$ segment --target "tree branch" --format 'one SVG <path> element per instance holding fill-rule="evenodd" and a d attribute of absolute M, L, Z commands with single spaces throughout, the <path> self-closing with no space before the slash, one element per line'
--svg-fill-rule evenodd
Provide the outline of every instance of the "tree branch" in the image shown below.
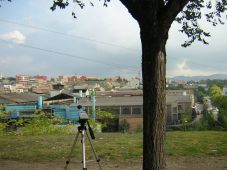
<path fill-rule="evenodd" d="M 185 7 L 190 0 L 169 0 L 160 13 L 161 14 L 160 18 L 163 20 L 169 21 L 168 22 L 169 24 L 173 24 L 172 23 L 175 19 L 178 14 Z"/>
<path fill-rule="evenodd" d="M 128 10 L 129 12 L 132 16 L 134 18 L 139 22 L 146 20 L 148 22 L 150 21 L 148 20 L 153 20 L 157 19 L 157 15 L 158 11 L 164 7 L 164 0 L 119 0 Z"/>
<path fill-rule="evenodd" d="M 136 10 L 136 6 L 139 5 L 139 0 L 120 0 L 120 1 L 128 10 L 128 11 L 132 16 L 134 18 L 137 20 L 138 18 Z"/>

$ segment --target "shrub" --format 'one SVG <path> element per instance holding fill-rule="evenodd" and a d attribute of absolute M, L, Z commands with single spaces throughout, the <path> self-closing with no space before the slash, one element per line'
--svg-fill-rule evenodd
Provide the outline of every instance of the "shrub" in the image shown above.
<path fill-rule="evenodd" d="M 201 119 L 197 121 L 193 124 L 192 125 L 190 129 L 193 130 L 218 130 L 223 129 L 220 125 L 220 123 L 214 119 L 214 117 L 212 113 L 206 113 L 203 118 L 204 119 Z"/>
<path fill-rule="evenodd" d="M 227 116 L 226 116 L 224 111 L 220 111 L 218 118 L 218 120 L 220 124 L 220 126 L 222 126 L 226 131 L 227 129 Z"/>
<path fill-rule="evenodd" d="M 6 123 L 0 123 L 0 136 L 3 136 L 4 134 L 5 129 L 7 125 Z"/>
<path fill-rule="evenodd" d="M 38 135 L 55 134 L 69 134 L 73 133 L 73 132 L 74 125 L 53 125 L 51 120 L 46 118 L 34 118 L 29 124 L 21 128 L 16 132 L 14 133 L 17 135 L 21 135 L 25 136 L 29 135 L 33 136 Z"/>
<path fill-rule="evenodd" d="M 119 131 L 124 132 L 128 132 L 130 124 L 129 126 L 129 124 L 126 119 L 124 119 L 120 121 L 119 124 Z"/>
<path fill-rule="evenodd" d="M 135 132 L 139 133 L 143 132 L 143 124 L 142 124 L 138 125 L 138 126 Z"/>
<path fill-rule="evenodd" d="M 91 127 L 94 132 L 101 132 L 102 130 L 102 126 L 103 128 L 104 124 L 102 124 L 92 119 L 90 119 L 88 120 Z"/>
<path fill-rule="evenodd" d="M 33 136 L 37 135 L 56 134 L 70 134 L 74 132 L 74 125 L 61 125 L 62 120 L 58 118 L 49 119 L 49 118 L 44 115 L 46 114 L 42 112 L 41 114 L 41 112 L 36 115 L 38 116 L 31 119 L 24 120 L 24 122 L 21 121 L 21 119 L 17 120 L 15 123 L 19 128 L 16 130 L 18 131 L 11 132 L 11 134 L 16 135 L 20 135 L 25 136 L 29 135 Z M 58 124 L 55 123 L 58 122 Z"/>

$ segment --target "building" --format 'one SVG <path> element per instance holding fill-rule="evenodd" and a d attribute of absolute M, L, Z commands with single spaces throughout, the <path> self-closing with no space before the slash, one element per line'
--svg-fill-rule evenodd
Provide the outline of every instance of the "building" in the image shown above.
<path fill-rule="evenodd" d="M 0 104 L 28 104 L 37 103 L 38 97 L 39 95 L 32 93 L 9 93 L 5 94 L 0 94 Z"/>
<path fill-rule="evenodd" d="M 127 83 L 126 86 L 122 87 L 124 89 L 137 89 L 141 88 L 141 83 L 139 78 L 134 78 L 130 79 Z"/>
<path fill-rule="evenodd" d="M 28 87 L 26 84 L 26 86 L 23 84 L 19 84 L 18 82 L 15 86 L 15 87 L 11 92 L 21 93 L 25 93 L 28 92 Z"/>
<path fill-rule="evenodd" d="M 227 96 L 227 86 L 223 87 L 223 92 L 224 96 Z"/>
<path fill-rule="evenodd" d="M 16 75 L 16 84 L 20 84 L 24 86 L 24 87 L 28 87 L 29 83 L 30 76 L 26 75 Z"/>
<path fill-rule="evenodd" d="M 128 95 L 124 96 L 99 96 L 95 98 L 96 102 L 95 101 L 95 106 L 98 114 L 99 111 L 108 111 L 114 114 L 116 118 L 118 118 L 120 122 L 125 119 L 129 124 L 130 131 L 133 131 L 141 127 L 143 122 L 143 96 L 133 96 Z M 84 101 L 80 99 L 80 104 L 86 107 L 87 112 L 91 115 L 92 108 L 91 103 L 91 99 L 87 97 Z"/>
<path fill-rule="evenodd" d="M 38 76 L 31 77 L 30 81 L 31 80 L 34 80 L 35 86 L 31 85 L 32 91 L 33 93 L 42 94 L 48 93 L 51 89 L 51 87 L 48 82 L 47 76 L 42 76 L 38 75 Z"/>
<path fill-rule="evenodd" d="M 179 122 L 182 113 L 187 113 L 191 114 L 192 108 L 195 104 L 195 101 L 193 92 L 190 90 L 167 90 L 166 93 L 166 103 L 167 109 L 166 107 L 167 115 L 167 125 L 177 124 Z"/>
<path fill-rule="evenodd" d="M 47 76 L 37 75 L 38 76 L 21 75 L 16 75 L 16 88 L 15 92 L 21 93 L 26 92 L 28 92 L 31 88 L 32 90 L 32 92 L 41 94 L 49 92 L 50 88 L 50 85 L 49 87 Z"/>
<path fill-rule="evenodd" d="M 130 124 L 130 129 L 131 131 L 135 130 L 140 127 L 141 127 L 143 119 L 143 101 L 142 90 L 130 90 L 128 91 L 102 92 L 97 92 L 95 100 L 96 100 L 95 105 L 97 112 L 102 111 L 108 111 L 114 113 L 115 117 L 119 118 L 119 122 L 124 119 Z M 167 125 L 171 125 L 179 123 L 179 120 L 182 113 L 191 113 L 192 107 L 194 104 L 194 96 L 191 90 L 186 91 L 184 90 L 171 90 L 167 92 L 166 96 L 167 114 Z M 69 95 L 59 95 L 60 96 L 55 97 L 56 101 L 53 101 L 54 98 L 50 99 L 47 99 L 49 103 L 58 103 L 58 104 L 62 103 L 66 104 L 66 102 L 71 103 L 70 105 L 75 107 L 79 104 L 85 107 L 87 112 L 91 115 L 92 107 L 92 103 L 90 97 L 79 98 L 76 103 L 74 97 Z"/>

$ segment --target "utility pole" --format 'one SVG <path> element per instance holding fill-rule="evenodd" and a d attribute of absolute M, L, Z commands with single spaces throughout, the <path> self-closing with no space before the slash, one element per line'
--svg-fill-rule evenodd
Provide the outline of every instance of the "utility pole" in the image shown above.
<path fill-rule="evenodd" d="M 92 110 L 92 116 L 93 120 L 96 120 L 95 105 L 95 101 L 97 101 L 95 99 L 96 93 L 94 89 L 95 88 L 89 90 L 89 95 L 91 96 Z"/>

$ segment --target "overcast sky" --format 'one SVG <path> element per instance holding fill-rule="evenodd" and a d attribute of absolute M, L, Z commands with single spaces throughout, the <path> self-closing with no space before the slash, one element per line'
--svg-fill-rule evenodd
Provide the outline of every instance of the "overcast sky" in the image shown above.
<path fill-rule="evenodd" d="M 6 1 L 1 2 L 0 15 L 0 73 L 6 76 L 12 76 L 19 74 L 56 76 L 61 75 L 84 75 L 104 77 L 118 75 L 130 77 L 134 76 L 138 76 L 141 69 L 141 49 L 138 24 L 130 15 L 124 7 L 119 1 L 112 1 L 106 9 L 98 0 L 94 7 L 87 6 L 83 11 L 73 5 L 65 10 L 61 10 L 51 11 L 52 0 L 22 0 L 18 1 L 14 0 L 10 3 Z M 179 26 L 173 23 L 169 35 L 169 39 L 167 43 L 167 76 L 170 77 L 181 75 L 187 76 L 202 75 L 207 75 L 219 73 L 227 73 L 227 24 L 216 27 L 205 26 L 207 30 L 211 32 L 212 37 L 208 39 L 210 45 L 204 45 L 200 43 L 195 43 L 191 46 L 183 49 L 180 45 L 185 41 L 185 36 L 178 32 Z M 73 19 L 71 12 L 76 10 L 77 19 Z"/>

